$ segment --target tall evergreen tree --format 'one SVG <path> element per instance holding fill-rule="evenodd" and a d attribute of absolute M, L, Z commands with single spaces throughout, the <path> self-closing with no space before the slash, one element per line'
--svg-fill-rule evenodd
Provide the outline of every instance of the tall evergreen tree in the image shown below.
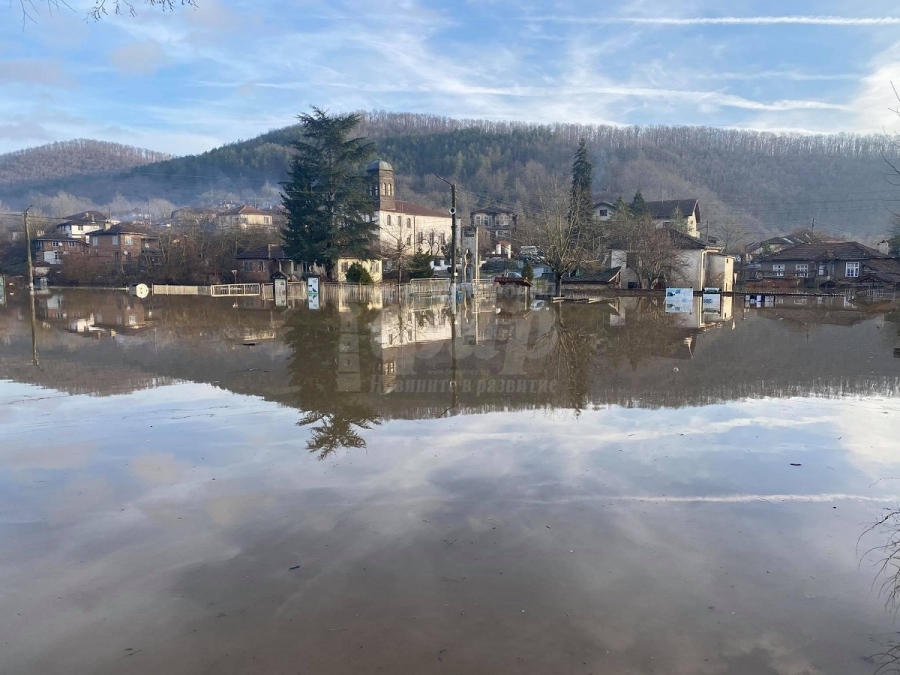
<path fill-rule="evenodd" d="M 641 216 L 649 214 L 649 210 L 643 197 L 640 190 L 637 191 L 629 207 L 631 214 L 635 216 Z"/>
<path fill-rule="evenodd" d="M 375 144 L 351 135 L 361 120 L 358 114 L 331 115 L 314 106 L 311 114 L 303 113 L 298 118 L 302 124 L 301 137 L 291 144 L 297 153 L 291 162 L 288 181 L 283 183 L 283 202 L 288 214 L 287 226 L 282 231 L 287 253 L 295 260 L 323 265 L 330 275 L 339 257 L 369 257 L 374 237 L 374 202 L 368 193 L 369 181 L 363 172 L 364 164 L 374 156 Z"/>
<path fill-rule="evenodd" d="M 572 164 L 572 180 L 570 200 L 570 216 L 575 226 L 583 226 L 588 224 L 592 221 L 594 214 L 594 202 L 592 192 L 593 175 L 592 177 L 593 168 L 588 155 L 585 139 L 581 139 Z"/>

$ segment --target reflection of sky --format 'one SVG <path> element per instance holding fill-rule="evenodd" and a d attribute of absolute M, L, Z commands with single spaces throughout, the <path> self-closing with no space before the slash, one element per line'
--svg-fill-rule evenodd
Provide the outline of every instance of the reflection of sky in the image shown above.
<path fill-rule="evenodd" d="M 128 664 L 132 672 L 160 672 L 168 662 L 194 673 L 208 666 L 228 647 L 278 672 L 272 653 L 292 654 L 312 672 L 372 672 L 350 661 L 325 628 L 346 629 L 378 663 L 399 672 L 428 672 L 441 666 L 434 655 L 444 648 L 455 654 L 457 672 L 515 672 L 516 654 L 543 672 L 576 672 L 564 653 L 575 653 L 596 672 L 646 672 L 662 661 L 659 672 L 803 672 L 870 673 L 868 636 L 892 631 L 872 587 L 870 564 L 858 565 L 856 538 L 882 507 L 900 503 L 900 486 L 885 477 L 900 476 L 891 423 L 900 411 L 900 399 L 765 399 L 694 408 L 646 410 L 611 407 L 581 413 L 529 411 L 389 422 L 363 433 L 369 446 L 316 461 L 305 449 L 308 431 L 297 426 L 298 412 L 203 385 L 181 384 L 98 400 L 5 382 L 0 384 L 0 589 L 4 589 L 0 634 L 13 636 L 0 658 L 0 672 L 113 672 L 126 647 L 145 650 Z M 398 635 L 404 635 L 405 650 L 389 648 Z"/>

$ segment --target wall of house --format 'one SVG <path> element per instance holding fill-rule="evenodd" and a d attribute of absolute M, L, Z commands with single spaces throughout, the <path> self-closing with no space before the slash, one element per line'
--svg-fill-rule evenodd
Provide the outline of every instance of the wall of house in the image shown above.
<path fill-rule="evenodd" d="M 706 281 L 706 264 L 707 252 L 704 250 L 687 250 L 679 253 L 682 265 L 680 270 L 669 285 L 672 287 L 690 287 L 697 291 L 702 291 Z"/>
<path fill-rule="evenodd" d="M 707 255 L 707 271 L 705 285 L 720 288 L 723 293 L 728 293 L 733 291 L 734 276 L 734 257 L 715 253 L 711 253 Z"/>
<path fill-rule="evenodd" d="M 448 217 L 426 216 L 418 216 L 396 212 L 378 211 L 376 215 L 376 221 L 379 226 L 379 237 L 383 244 L 392 249 L 396 247 L 398 239 L 404 246 L 408 246 L 407 252 L 411 254 L 420 249 L 437 253 L 442 245 L 450 243 L 452 236 L 452 219 Z"/>
<path fill-rule="evenodd" d="M 337 263 L 333 273 L 335 277 L 335 281 L 343 283 L 347 282 L 346 274 L 352 264 L 357 262 L 363 265 L 368 271 L 374 282 L 378 283 L 382 281 L 382 262 L 379 260 L 365 260 L 353 258 L 340 258 Z"/>
<path fill-rule="evenodd" d="M 805 278 L 820 284 L 826 281 L 845 282 L 853 283 L 863 272 L 864 261 L 829 261 L 821 263 L 824 267 L 824 274 L 820 274 L 820 263 L 814 261 L 786 260 L 784 261 L 760 261 L 760 268 L 765 278 L 773 278 L 778 272 L 776 268 L 781 264 L 783 267 L 783 277 L 791 279 Z M 847 277 L 847 264 L 858 264 L 859 274 L 855 277 Z M 796 269 L 798 264 L 809 266 L 806 275 Z"/>
<path fill-rule="evenodd" d="M 90 245 L 89 254 L 97 257 L 106 263 L 129 262 L 139 261 L 145 248 L 150 249 L 156 248 L 156 240 L 145 239 L 140 233 L 123 233 L 116 235 L 90 235 Z"/>

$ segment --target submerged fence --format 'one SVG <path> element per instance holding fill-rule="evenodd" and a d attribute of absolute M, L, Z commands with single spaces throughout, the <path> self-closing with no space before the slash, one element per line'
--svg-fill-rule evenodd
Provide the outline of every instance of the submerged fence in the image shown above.
<path fill-rule="evenodd" d="M 449 298 L 449 279 L 416 279 L 401 285 L 389 283 L 363 285 L 359 284 L 324 282 L 320 284 L 320 298 L 324 301 L 385 304 L 436 300 Z M 208 286 L 198 286 L 154 284 L 152 290 L 154 295 L 183 295 L 225 297 L 252 296 L 268 300 L 274 300 L 273 284 L 268 283 L 251 283 L 247 284 L 224 284 Z M 490 279 L 481 281 L 460 283 L 459 293 L 482 300 L 496 296 L 496 286 Z M 306 282 L 289 282 L 287 286 L 287 300 L 307 300 Z"/>

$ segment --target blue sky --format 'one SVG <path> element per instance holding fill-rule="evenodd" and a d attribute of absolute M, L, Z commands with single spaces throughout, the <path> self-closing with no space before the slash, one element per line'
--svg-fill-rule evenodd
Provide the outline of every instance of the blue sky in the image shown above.
<path fill-rule="evenodd" d="M 900 129 L 891 81 L 900 86 L 900 7 L 884 0 L 849 1 L 695 0 L 634 0 L 590 1 L 474 0 L 467 2 L 400 0 L 389 3 L 354 0 L 260 2 L 256 0 L 197 0 L 199 6 L 165 14 L 136 2 L 138 17 L 110 17 L 98 23 L 83 20 L 91 0 L 68 0 L 73 10 L 43 11 L 23 24 L 17 1 L 0 7 L 0 152 L 73 138 L 98 138 L 179 154 L 194 153 L 292 123 L 296 114 L 313 104 L 336 111 L 381 109 L 456 117 L 617 124 L 679 124 L 809 132 L 893 132 Z"/>

